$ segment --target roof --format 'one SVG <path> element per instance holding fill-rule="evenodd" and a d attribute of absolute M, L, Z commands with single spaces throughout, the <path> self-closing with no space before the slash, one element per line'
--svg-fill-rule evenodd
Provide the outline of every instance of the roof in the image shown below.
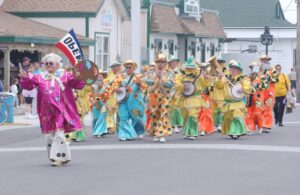
<path fill-rule="evenodd" d="M 266 26 L 273 27 L 295 27 L 294 25 L 285 20 L 284 15 L 282 11 L 280 1 L 278 0 L 201 0 L 199 5 L 203 8 L 208 9 L 219 10 L 219 17 L 222 21 L 223 27 L 262 27 Z M 278 3 L 282 15 L 280 18 L 276 18 L 276 7 Z"/>
<path fill-rule="evenodd" d="M 154 4 L 152 8 L 151 23 L 151 31 L 154 32 L 163 32 L 168 33 L 170 32 L 174 33 L 179 34 L 185 33 L 185 31 L 181 24 L 181 23 L 175 12 L 174 7 L 169 6 L 165 6 L 157 5 Z"/>
<path fill-rule="evenodd" d="M 177 34 L 193 34 L 200 37 L 214 37 L 225 38 L 225 34 L 223 30 L 220 22 L 216 12 L 207 11 L 203 10 L 200 22 L 193 18 L 181 17 L 176 15 L 175 10 L 173 6 L 153 4 L 152 10 L 151 31 L 152 32 L 172 33 Z"/>
<path fill-rule="evenodd" d="M 0 11 L 0 42 L 16 42 L 33 43 L 54 44 L 60 39 L 67 34 L 67 31 L 62 30 L 54 27 L 37 22 L 27 19 L 22 18 L 17 16 Z M 80 35 L 76 35 L 82 46 L 94 45 L 94 40 Z"/>
<path fill-rule="evenodd" d="M 80 13 L 82 14 L 86 14 L 92 16 L 96 15 L 96 14 L 101 7 L 104 1 L 105 0 L 20 0 L 4 0 L 0 10 L 12 13 L 21 14 L 19 15 L 26 13 L 56 13 L 60 14 L 65 13 L 71 13 L 80 15 Z"/>
<path fill-rule="evenodd" d="M 200 22 L 195 19 L 191 18 L 181 18 L 182 25 L 183 25 L 185 29 L 187 29 L 188 32 L 200 37 L 214 37 L 225 38 L 225 34 L 223 30 L 218 17 L 216 13 L 215 12 L 203 11 L 202 13 L 202 17 Z"/>

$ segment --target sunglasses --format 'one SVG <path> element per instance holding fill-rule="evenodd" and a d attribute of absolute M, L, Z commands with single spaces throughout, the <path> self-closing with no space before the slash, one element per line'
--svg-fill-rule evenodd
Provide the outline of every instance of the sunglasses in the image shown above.
<path fill-rule="evenodd" d="M 55 64 L 52 62 L 46 62 L 45 65 L 48 66 L 53 66 Z"/>
<path fill-rule="evenodd" d="M 127 69 L 132 69 L 132 67 L 130 66 L 128 67 L 125 68 Z"/>

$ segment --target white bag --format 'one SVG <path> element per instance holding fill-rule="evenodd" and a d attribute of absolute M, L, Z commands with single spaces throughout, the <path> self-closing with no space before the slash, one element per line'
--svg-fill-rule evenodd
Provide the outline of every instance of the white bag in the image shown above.
<path fill-rule="evenodd" d="M 71 155 L 69 145 L 66 141 L 66 138 L 63 131 L 57 131 L 55 134 L 50 151 L 50 160 L 61 162 L 65 163 L 71 161 Z"/>

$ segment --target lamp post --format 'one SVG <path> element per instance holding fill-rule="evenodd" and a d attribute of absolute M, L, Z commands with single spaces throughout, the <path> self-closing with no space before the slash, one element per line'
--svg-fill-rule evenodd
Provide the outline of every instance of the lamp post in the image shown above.
<path fill-rule="evenodd" d="M 268 46 L 271 45 L 272 45 L 273 41 L 273 35 L 270 34 L 270 31 L 268 26 L 265 26 L 264 31 L 264 32 L 261 36 L 261 43 L 266 46 L 266 55 L 268 55 Z"/>

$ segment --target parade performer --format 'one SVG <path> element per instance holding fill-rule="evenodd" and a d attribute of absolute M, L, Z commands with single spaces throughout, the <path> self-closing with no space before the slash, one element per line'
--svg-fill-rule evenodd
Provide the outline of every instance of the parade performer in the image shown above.
<path fill-rule="evenodd" d="M 81 74 L 75 70 L 74 70 L 73 74 L 60 69 L 59 66 L 62 58 L 57 55 L 52 53 L 45 56 L 42 61 L 43 61 L 47 70 L 38 75 L 33 75 L 21 69 L 20 72 L 21 84 L 24 89 L 31 90 L 37 87 L 38 93 L 37 101 L 38 101 L 37 108 L 41 125 L 42 133 L 46 135 L 47 141 L 47 147 L 49 159 L 55 167 L 65 164 L 71 160 L 71 156 L 69 146 L 66 142 L 66 139 L 64 133 L 70 133 L 81 129 L 82 127 L 77 111 L 75 99 L 72 90 L 74 89 L 81 90 L 84 86 L 84 81 L 79 80 Z"/>
<path fill-rule="evenodd" d="M 187 61 L 183 66 L 181 70 L 180 85 L 177 90 L 180 90 L 181 94 L 182 114 L 184 119 L 184 124 L 183 133 L 185 138 L 193 140 L 197 138 L 199 134 L 198 120 L 199 114 L 201 107 L 205 107 L 205 102 L 201 94 L 204 92 L 205 87 L 205 83 L 204 78 L 201 78 L 201 71 L 194 62 L 192 57 L 189 57 Z"/>
<path fill-rule="evenodd" d="M 145 106 L 143 100 L 143 90 L 147 89 L 140 74 L 136 74 L 135 72 L 137 65 L 133 60 L 129 60 L 122 65 L 126 68 L 126 72 L 117 76 L 113 84 L 113 89 L 116 93 L 116 98 L 118 102 L 118 119 L 119 117 L 118 126 L 118 136 L 120 141 L 132 140 L 138 137 L 141 139 L 145 131 L 145 122 L 146 118 L 144 113 L 145 111 Z"/>
<path fill-rule="evenodd" d="M 222 128 L 222 133 L 234 139 L 236 139 L 241 136 L 246 134 L 246 127 L 244 119 L 246 110 L 245 111 L 244 96 L 250 94 L 252 90 L 251 84 L 249 79 L 244 77 L 242 67 L 237 61 L 233 60 L 229 64 L 230 74 L 224 77 L 225 76 L 220 75 L 216 84 L 217 89 L 223 88 L 225 96 L 224 103 L 222 108 L 222 112 L 224 116 Z"/>
<path fill-rule="evenodd" d="M 229 74 L 229 70 L 228 69 L 225 65 L 226 61 L 220 55 L 216 57 L 216 61 L 218 63 L 212 63 L 211 67 L 210 74 L 214 79 L 214 88 L 211 94 L 211 95 L 213 102 L 212 106 L 213 112 L 214 126 L 215 124 L 216 130 L 216 131 L 221 132 L 222 127 L 223 117 L 221 111 L 221 109 L 224 103 L 224 92 L 222 88 L 220 89 L 216 86 L 215 85 L 217 79 L 220 74 L 227 75 Z M 213 57 L 211 61 L 212 62 L 216 62 L 214 61 L 215 59 Z"/>
<path fill-rule="evenodd" d="M 175 85 L 174 89 L 171 93 L 172 97 L 171 98 L 170 104 L 171 108 L 171 124 L 173 129 L 175 133 L 180 133 L 182 129 L 183 125 L 183 117 L 181 113 L 181 106 L 180 97 L 181 95 L 179 90 L 176 91 L 176 86 L 181 85 L 179 84 L 181 75 L 179 70 L 180 66 L 180 62 L 179 59 L 172 55 L 168 61 L 169 69 L 173 71 L 175 75 Z"/>
<path fill-rule="evenodd" d="M 71 139 L 77 142 L 81 142 L 85 140 L 85 132 L 87 131 L 87 127 L 84 123 L 84 119 L 88 114 L 91 110 L 91 105 L 92 87 L 87 85 L 81 90 L 77 90 L 74 95 L 76 100 L 76 104 L 78 109 L 78 111 L 83 127 L 81 131 L 77 131 L 73 133 L 72 132 Z"/>
<path fill-rule="evenodd" d="M 260 58 L 261 66 L 261 74 L 265 77 L 262 79 L 264 79 L 268 86 L 267 87 L 264 94 L 264 102 L 265 108 L 263 114 L 264 118 L 263 125 L 263 132 L 265 133 L 269 133 L 272 128 L 273 124 L 273 109 L 275 101 L 275 85 L 278 81 L 278 74 L 276 70 L 272 67 L 270 63 L 271 59 L 272 58 L 267 55 L 263 54 Z"/>
<path fill-rule="evenodd" d="M 264 119 L 262 113 L 263 113 L 265 108 L 264 101 L 264 92 L 267 86 L 261 74 L 259 74 L 259 70 L 260 68 L 258 63 L 254 61 L 249 67 L 251 71 L 249 78 L 253 87 L 252 93 L 247 96 L 247 101 L 246 105 L 247 113 L 245 119 L 246 124 L 248 128 L 248 135 L 252 135 L 258 131 L 258 133 L 262 133 L 263 129 L 263 121 Z"/>
<path fill-rule="evenodd" d="M 106 120 L 109 134 L 114 134 L 116 131 L 116 122 L 115 118 L 116 118 L 117 105 L 116 98 L 114 93 L 111 93 L 109 97 L 110 97 L 107 103 L 109 105 L 107 105 L 109 109 L 107 111 L 107 116 Z M 121 67 L 122 63 L 117 61 L 116 61 L 110 66 L 111 70 L 108 74 L 107 77 L 104 81 L 107 85 L 112 86 L 112 84 L 117 76 L 121 73 Z"/>
<path fill-rule="evenodd" d="M 97 81 L 95 82 L 93 86 L 94 90 L 93 97 L 94 102 L 92 110 L 93 115 L 92 124 L 92 135 L 98 137 L 98 138 L 103 137 L 104 137 L 104 135 L 108 134 L 108 127 L 107 120 L 109 108 L 108 107 L 108 103 L 110 99 L 110 96 L 112 88 L 108 85 L 103 82 L 105 75 L 106 77 L 105 73 L 100 70 L 99 69 L 99 73 Z"/>
<path fill-rule="evenodd" d="M 212 107 L 213 103 L 212 100 L 211 95 L 213 91 L 213 78 L 209 75 L 211 68 L 210 70 L 211 67 L 209 63 L 200 63 L 202 64 L 198 64 L 201 69 L 202 76 L 201 78 L 205 80 L 201 82 L 203 83 L 205 81 L 206 88 L 202 91 L 201 95 L 202 95 L 204 103 L 200 108 L 200 110 L 198 118 L 198 129 L 200 133 L 201 136 L 205 136 L 205 135 L 214 133 L 214 122 L 212 112 Z"/>
<path fill-rule="evenodd" d="M 170 119 L 170 102 L 172 95 L 171 93 L 173 89 L 174 85 L 174 73 L 168 69 L 167 58 L 165 54 L 158 54 L 155 61 L 156 67 L 154 72 L 151 77 L 146 80 L 148 87 L 149 106 L 150 112 L 149 116 L 151 121 L 150 136 L 154 137 L 153 141 L 156 142 L 158 141 L 162 143 L 166 142 L 166 136 L 172 135 L 172 131 Z"/>

